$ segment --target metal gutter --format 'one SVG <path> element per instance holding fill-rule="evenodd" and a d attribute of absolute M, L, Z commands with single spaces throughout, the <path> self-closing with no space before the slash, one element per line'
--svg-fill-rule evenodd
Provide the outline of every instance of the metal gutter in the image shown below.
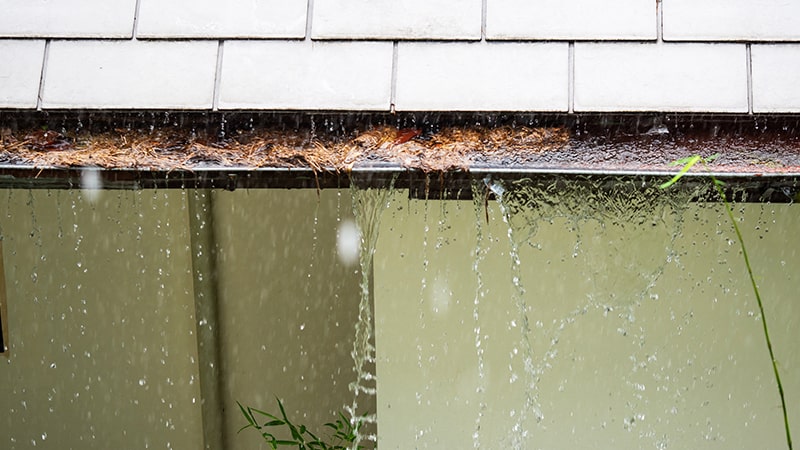
<path fill-rule="evenodd" d="M 413 197 L 442 198 L 470 198 L 473 183 L 486 179 L 511 181 L 526 178 L 542 183 L 596 183 L 608 187 L 633 181 L 642 188 L 658 186 L 679 171 L 671 162 L 690 155 L 720 155 L 709 167 L 695 167 L 680 184 L 693 188 L 709 184 L 712 176 L 726 183 L 731 196 L 747 201 L 794 202 L 800 187 L 800 118 L 794 116 L 627 114 L 563 115 L 480 113 L 411 113 L 400 115 L 349 113 L 237 113 L 223 114 L 120 112 L 82 112 L 18 113 L 0 111 L 0 176 L 0 188 L 69 189 L 86 187 L 87 174 L 95 181 L 91 188 L 114 189 L 323 189 L 348 187 L 352 183 L 364 187 L 393 186 L 408 190 Z M 43 128 L 61 135 L 55 141 L 28 139 L 26 133 L 42 134 Z M 122 164 L 113 159 L 97 160 L 111 145 L 113 155 L 123 155 Z M 255 160 L 239 158 L 256 154 L 270 158 Z M 49 158 L 60 152 L 67 160 Z M 102 167 L 76 167 L 95 164 Z"/>
<path fill-rule="evenodd" d="M 651 170 L 647 171 L 560 169 L 525 167 L 504 168 L 490 167 L 474 167 L 467 171 L 453 171 L 437 173 L 426 173 L 420 170 L 397 167 L 358 167 L 347 173 L 331 171 L 316 172 L 308 168 L 204 168 L 170 171 L 124 169 L 43 168 L 0 165 L 0 189 L 82 189 L 87 187 L 84 178 L 88 170 L 98 179 L 88 188 L 115 189 L 217 189 L 231 191 L 245 189 L 331 189 L 346 188 L 353 184 L 363 188 L 393 186 L 397 189 L 408 189 L 411 197 L 437 199 L 468 199 L 472 197 L 472 185 L 487 180 L 509 182 L 526 179 L 545 185 L 564 183 L 586 183 L 609 189 L 631 182 L 641 188 L 652 188 L 671 178 L 675 172 Z M 792 203 L 796 200 L 800 191 L 800 173 L 688 172 L 680 185 L 688 189 L 711 188 L 711 175 L 724 182 L 732 199 L 750 202 Z"/>

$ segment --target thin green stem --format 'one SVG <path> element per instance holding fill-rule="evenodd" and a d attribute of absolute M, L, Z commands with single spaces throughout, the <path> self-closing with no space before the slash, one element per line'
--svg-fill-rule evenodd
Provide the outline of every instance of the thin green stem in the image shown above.
<path fill-rule="evenodd" d="M 785 396 L 778 368 L 778 363 L 775 357 L 769 333 L 765 312 L 760 294 L 752 269 L 742 234 L 735 219 L 732 206 L 728 200 L 722 187 L 723 183 L 710 174 L 711 179 L 718 194 L 724 203 L 726 211 L 732 224 L 742 251 L 743 257 L 760 312 L 764 334 L 781 402 L 788 450 L 793 450 L 792 442 Z M 719 156 L 717 154 L 705 158 L 695 155 L 675 161 L 672 165 L 683 165 L 679 172 L 670 180 L 660 185 L 660 189 L 665 189 L 678 182 L 696 163 L 701 162 L 704 167 Z"/>
<path fill-rule="evenodd" d="M 784 392 L 778 368 L 778 363 L 775 357 L 768 329 L 767 321 L 760 293 L 756 283 L 743 237 L 734 216 L 733 209 L 728 201 L 719 181 L 713 175 L 711 178 L 718 193 L 724 202 L 726 211 L 729 217 L 734 229 L 741 248 L 743 257 L 760 312 L 764 334 L 772 365 L 781 401 L 787 443 L 789 450 L 793 449 L 792 441 Z"/>

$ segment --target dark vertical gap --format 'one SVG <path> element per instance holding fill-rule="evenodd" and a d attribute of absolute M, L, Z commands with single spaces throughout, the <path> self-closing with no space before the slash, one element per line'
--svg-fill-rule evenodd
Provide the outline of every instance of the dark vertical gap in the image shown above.
<path fill-rule="evenodd" d="M 752 54 L 751 43 L 746 43 L 746 59 L 747 87 L 747 91 L 748 113 L 752 115 L 754 111 L 753 100 L 753 90 L 752 67 Z"/>
<path fill-rule="evenodd" d="M 222 364 L 220 335 L 219 300 L 220 296 L 217 272 L 217 261 L 218 253 L 214 222 L 213 194 L 211 190 L 197 190 L 189 198 L 189 220 L 195 305 L 195 318 L 198 359 L 198 372 L 201 394 L 201 411 L 203 423 L 203 433 L 204 449 L 224 449 L 227 442 L 223 393 L 224 374 Z"/>
<path fill-rule="evenodd" d="M 657 42 L 663 42 L 663 5 L 662 0 L 656 0 L 656 18 L 657 38 Z"/>
<path fill-rule="evenodd" d="M 36 108 L 38 111 L 42 111 L 42 103 L 43 95 L 45 84 L 45 79 L 47 72 L 47 67 L 49 56 L 49 49 L 51 41 L 50 39 L 45 40 L 45 45 L 43 55 L 43 59 L 40 74 L 40 79 Z"/>
<path fill-rule="evenodd" d="M 133 24 L 131 36 L 132 40 L 137 40 L 139 15 L 141 0 L 136 0 L 136 2 L 134 14 Z"/>
<path fill-rule="evenodd" d="M 398 41 L 394 41 L 393 44 L 392 65 L 391 69 L 390 102 L 390 112 L 395 114 L 396 106 L 397 72 L 398 54 L 398 48 L 399 44 Z"/>
<path fill-rule="evenodd" d="M 7 304 L 7 296 L 5 282 L 5 277 L 3 259 L 2 240 L 0 240 L 0 353 L 3 353 L 7 357 L 9 357 L 8 348 L 8 341 Z"/>
<path fill-rule="evenodd" d="M 307 13 L 305 33 L 305 39 L 310 41 L 311 37 L 312 29 L 313 7 L 313 0 L 308 0 L 307 5 Z"/>
<path fill-rule="evenodd" d="M 218 40 L 218 48 L 216 64 L 214 85 L 213 89 L 212 98 L 212 111 L 218 111 L 219 107 L 220 86 L 221 80 L 221 74 L 223 57 L 224 47 L 224 40 Z"/>
<path fill-rule="evenodd" d="M 487 12 L 487 8 L 488 0 L 482 0 L 481 21 L 481 41 L 485 41 L 486 39 Z"/>

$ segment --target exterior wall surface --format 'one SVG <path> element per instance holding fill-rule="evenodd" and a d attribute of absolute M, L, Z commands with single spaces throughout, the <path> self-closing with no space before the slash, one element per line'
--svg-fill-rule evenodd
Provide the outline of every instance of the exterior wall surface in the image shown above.
<path fill-rule="evenodd" d="M 379 435 L 379 448 L 402 449 L 499 449 L 786 448 L 783 417 L 756 304 L 734 234 L 721 206 L 690 205 L 678 213 L 646 214 L 642 224 L 629 214 L 643 205 L 625 204 L 596 215 L 563 217 L 555 211 L 564 204 L 544 196 L 537 212 L 521 212 L 512 218 L 517 235 L 519 265 L 516 273 L 508 225 L 494 201 L 476 211 L 476 203 L 410 201 L 398 195 L 385 212 L 375 263 L 375 294 Z M 800 280 L 791 267 L 800 263 L 800 253 L 785 240 L 800 218 L 798 205 L 747 205 L 736 208 L 760 288 L 785 389 L 790 425 L 800 417 L 800 355 L 794 343 L 800 339 L 800 308 L 795 298 Z M 522 229 L 526 214 L 542 218 Z M 586 203 L 600 202 L 587 196 Z"/>
<path fill-rule="evenodd" d="M 0 108 L 43 109 L 108 109 L 458 111 L 624 112 L 637 111 L 749 113 L 796 113 L 800 88 L 795 81 L 800 58 L 800 5 L 780 0 L 747 1 L 697 0 L 528 0 L 304 0 L 215 2 L 179 0 L 47 1 L 0 0 Z"/>
<path fill-rule="evenodd" d="M 6 285 L 2 311 L 9 352 L 0 354 L 0 449 L 109 449 L 113 448 L 234 449 L 269 448 L 256 432 L 236 433 L 246 422 L 235 402 L 277 413 L 276 397 L 282 399 L 291 418 L 320 433 L 352 399 L 348 385 L 355 378 L 350 355 L 359 299 L 359 262 L 341 263 L 337 255 L 338 224 L 352 216 L 349 197 L 328 189 L 319 198 L 314 190 L 268 190 L 225 192 L 174 190 L 103 191 L 96 199 L 77 190 L 50 191 L 4 190 L 0 208 L 0 247 Z M 197 235 L 213 228 L 217 243 L 196 244 Z M 361 408 L 375 413 L 374 397 L 361 400 Z M 214 198 L 204 207 L 193 207 L 194 196 Z"/>
<path fill-rule="evenodd" d="M 329 434 L 322 424 L 336 420 L 336 414 L 353 401 L 349 385 L 355 378 L 352 358 L 354 327 L 358 313 L 360 271 L 357 264 L 344 264 L 336 257 L 338 225 L 353 215 L 348 196 L 333 190 L 324 190 L 319 198 L 314 190 L 259 190 L 251 192 L 217 192 L 214 198 L 214 226 L 220 251 L 217 266 L 219 285 L 220 351 L 222 371 L 222 406 L 225 411 L 225 449 L 269 449 L 258 433 L 249 430 L 236 434 L 245 422 L 235 402 L 276 413 L 275 397 L 282 398 L 290 417 L 322 436 Z M 374 398 L 368 399 L 361 397 L 361 407 L 366 411 L 375 412 Z"/>
<path fill-rule="evenodd" d="M 1 220 L 6 288 L 9 354 L 0 357 L 0 401 L 3 417 L 0 421 L 0 447 L 7 449 L 203 448 L 203 424 L 199 407 L 203 399 L 199 381 L 194 300 L 186 209 L 180 207 L 182 194 L 177 191 L 157 194 L 127 191 L 120 195 L 104 195 L 92 202 L 78 190 L 57 192 L 16 190 L 4 192 Z"/>
<path fill-rule="evenodd" d="M 686 207 L 680 212 L 627 217 L 642 205 L 625 203 L 606 210 L 602 218 L 543 216 L 519 248 L 522 298 L 515 290 L 507 225 L 494 202 L 476 209 L 476 203 L 410 200 L 405 190 L 394 194 L 383 213 L 374 262 L 374 294 L 377 395 L 359 398 L 362 408 L 377 413 L 380 448 L 488 448 L 638 448 L 668 445 L 682 448 L 781 447 L 781 413 L 758 313 L 734 237 L 722 210 L 712 205 Z M 78 191 L 4 191 L 0 212 L 9 353 L 0 356 L 0 440 L 4 448 L 104 449 L 113 448 L 268 448 L 253 431 L 235 432 L 245 423 L 235 401 L 276 413 L 275 396 L 282 398 L 292 419 L 315 430 L 352 402 L 354 324 L 359 317 L 358 263 L 345 264 L 335 255 L 340 224 L 352 218 L 346 191 L 260 190 L 212 193 L 211 208 L 192 208 L 192 191 L 111 191 L 92 201 Z M 800 319 L 796 297 L 800 254 L 791 244 L 800 211 L 796 205 L 746 205 L 736 207 L 765 304 L 792 425 L 800 413 L 797 341 Z M 216 237 L 217 251 L 193 243 L 199 230 L 212 228 Z M 526 354 L 531 355 L 537 381 L 531 390 L 525 367 Z M 199 281 L 216 278 L 217 288 L 204 291 Z M 203 268 L 197 261 L 215 254 L 216 264 Z M 530 326 L 528 354 L 521 329 Z M 210 316 L 203 303 L 217 303 L 217 312 Z M 535 408 L 526 408 L 524 398 L 535 395 Z M 476 253 L 479 229 L 483 243 Z"/>

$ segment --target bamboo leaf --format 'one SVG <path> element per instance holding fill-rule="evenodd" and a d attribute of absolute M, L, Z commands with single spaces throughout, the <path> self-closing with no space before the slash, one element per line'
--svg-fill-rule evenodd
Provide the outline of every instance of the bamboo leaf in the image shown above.
<path fill-rule="evenodd" d="M 243 405 L 241 405 L 237 400 L 237 405 L 239 406 L 240 410 L 244 416 L 245 416 L 249 423 L 248 428 L 249 426 L 256 427 L 257 427 L 256 423 L 249 409 L 245 409 Z"/>
<path fill-rule="evenodd" d="M 699 155 L 692 155 L 694 156 L 689 156 L 672 161 L 670 163 L 671 166 L 677 166 L 689 164 L 691 161 L 693 165 L 696 161 L 692 162 L 692 160 L 696 158 L 699 159 Z"/>
<path fill-rule="evenodd" d="M 271 414 L 261 410 L 253 408 L 247 408 L 252 411 L 260 414 L 269 418 L 277 420 L 279 418 Z"/>
<path fill-rule="evenodd" d="M 671 186 L 681 179 L 701 158 L 698 154 L 690 157 L 681 159 L 676 161 L 674 165 L 683 164 L 683 166 L 679 172 L 668 181 L 658 186 L 661 189 L 665 189 Z"/>
<path fill-rule="evenodd" d="M 772 345 L 762 299 L 750 262 L 745 243 L 731 204 L 727 199 L 724 189 L 725 183 L 718 179 L 712 174 L 711 179 L 716 190 L 725 207 L 726 212 L 734 229 L 741 251 L 754 294 L 757 301 L 766 344 L 768 350 L 781 403 L 787 447 L 792 450 L 793 446 L 784 391 L 780 375 L 779 366 Z M 664 190 L 679 180 L 694 165 L 699 161 L 707 164 L 719 157 L 718 153 L 703 159 L 698 155 L 677 160 L 674 165 L 684 164 L 681 170 L 669 181 L 659 186 Z"/>

